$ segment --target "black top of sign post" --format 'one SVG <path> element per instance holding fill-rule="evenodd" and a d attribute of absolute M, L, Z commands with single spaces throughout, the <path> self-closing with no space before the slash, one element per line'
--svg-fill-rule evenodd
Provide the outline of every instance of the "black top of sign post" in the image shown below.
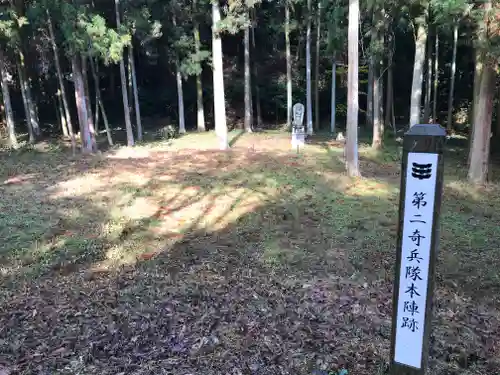
<path fill-rule="evenodd" d="M 442 154 L 444 147 L 444 142 L 446 134 L 446 130 L 438 124 L 416 124 L 409 129 L 405 134 L 403 142 L 403 149 L 408 152 L 422 152 Z"/>

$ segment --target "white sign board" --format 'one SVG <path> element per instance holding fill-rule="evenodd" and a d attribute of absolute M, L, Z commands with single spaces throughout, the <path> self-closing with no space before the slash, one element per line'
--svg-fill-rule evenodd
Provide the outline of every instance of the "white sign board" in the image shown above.
<path fill-rule="evenodd" d="M 305 129 L 303 124 L 304 114 L 305 109 L 304 105 L 300 103 L 296 103 L 293 107 L 293 111 L 292 134 L 292 148 L 297 149 L 303 147 L 305 142 Z"/>
<path fill-rule="evenodd" d="M 406 190 L 404 200 L 404 208 L 402 238 L 402 248 L 397 310 L 394 361 L 420 370 L 422 364 L 422 358 L 428 281 L 429 283 L 429 268 L 434 209 L 434 201 L 436 190 L 436 175 L 438 160 L 438 154 L 409 152 L 406 175 Z"/>

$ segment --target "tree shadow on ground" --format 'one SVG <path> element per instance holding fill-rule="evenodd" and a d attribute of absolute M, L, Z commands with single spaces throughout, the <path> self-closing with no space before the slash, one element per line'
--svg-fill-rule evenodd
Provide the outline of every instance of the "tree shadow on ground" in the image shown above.
<path fill-rule="evenodd" d="M 388 359 L 393 265 L 397 217 L 397 188 L 380 180 L 352 181 L 340 172 L 341 167 L 333 158 L 272 152 L 233 151 L 225 152 L 184 150 L 172 152 L 150 151 L 134 158 L 119 150 L 108 155 L 75 162 L 43 160 L 41 164 L 16 164 L 0 189 L 6 217 L 20 212 L 21 219 L 31 215 L 41 230 L 29 234 L 23 226 L 26 244 L 35 242 L 54 225 L 43 226 L 56 212 L 63 221 L 62 236 L 50 253 L 68 253 L 73 249 L 72 267 L 63 272 L 47 267 L 41 275 L 28 273 L 34 263 L 57 264 L 58 260 L 36 258 L 26 268 L 16 268 L 7 262 L 11 273 L 4 277 L 2 285 L 18 280 L 1 294 L 0 309 L 0 361 L 17 373 L 183 374 L 188 373 L 308 374 L 314 369 L 347 368 L 355 374 L 383 374 Z M 498 372 L 499 320 L 492 294 L 474 300 L 456 277 L 456 286 L 443 282 L 445 267 L 439 269 L 432 364 L 433 374 L 469 374 Z M 101 244 L 94 252 L 83 246 L 69 247 L 65 232 L 90 225 Z M 492 244 L 469 238 L 467 233 L 456 233 L 459 244 L 469 243 L 486 250 Z M 481 269 L 498 269 L 498 259 L 491 264 L 477 263 Z M 17 259 L 15 246 L 1 250 Z M 24 202 L 25 207 L 12 210 L 12 202 Z M 454 220 L 469 220 L 459 213 Z M 500 219 L 495 211 L 489 221 Z M 105 263 L 115 255 L 115 263 Z M 446 241 L 441 253 L 447 252 Z"/>

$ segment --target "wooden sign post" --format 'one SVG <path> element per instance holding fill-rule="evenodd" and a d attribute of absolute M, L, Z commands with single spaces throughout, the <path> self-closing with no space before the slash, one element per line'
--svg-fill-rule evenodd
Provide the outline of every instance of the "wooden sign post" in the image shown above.
<path fill-rule="evenodd" d="M 414 126 L 404 135 L 401 180 L 398 239 L 394 287 L 391 350 L 391 375 L 425 375 L 429 352 L 429 340 L 432 316 L 432 303 L 434 291 L 434 278 L 439 236 L 439 220 L 443 183 L 443 151 L 446 133 L 441 126 L 433 124 Z"/>
<path fill-rule="evenodd" d="M 303 123 L 304 117 L 304 113 L 305 109 L 303 104 L 297 102 L 293 107 L 292 133 L 292 149 L 296 149 L 298 153 L 298 151 L 304 147 L 305 141 L 305 128 Z"/>

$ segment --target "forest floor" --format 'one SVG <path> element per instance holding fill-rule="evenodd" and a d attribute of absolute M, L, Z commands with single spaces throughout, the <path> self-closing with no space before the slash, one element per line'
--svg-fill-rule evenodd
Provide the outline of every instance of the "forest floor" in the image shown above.
<path fill-rule="evenodd" d="M 400 170 L 398 148 L 394 145 L 377 154 L 364 145 L 360 150 L 362 178 L 353 180 L 345 176 L 342 146 L 325 138 L 315 137 L 300 156 L 290 151 L 288 134 L 262 133 L 241 136 L 234 132 L 231 151 L 217 151 L 214 133 L 187 135 L 172 142 L 114 149 L 95 157 L 73 157 L 51 144 L 0 155 L 0 374 L 180 374 L 312 374 L 314 370 L 348 370 L 351 375 L 380 375 L 386 372 L 389 354 Z M 463 151 L 450 148 L 446 154 L 445 183 L 430 366 L 432 375 L 500 374 L 500 185 L 475 188 L 462 181 L 465 173 Z"/>

